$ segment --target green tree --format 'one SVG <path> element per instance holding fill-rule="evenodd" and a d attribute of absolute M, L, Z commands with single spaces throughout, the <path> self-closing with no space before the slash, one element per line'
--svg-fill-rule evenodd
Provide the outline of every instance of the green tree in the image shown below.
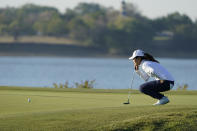
<path fill-rule="evenodd" d="M 173 39 L 174 43 L 176 43 L 176 47 L 178 44 L 178 46 L 183 48 L 187 48 L 191 49 L 192 46 L 194 50 L 197 42 L 197 27 L 196 25 L 192 25 L 188 24 L 190 25 L 186 24 L 188 25 L 183 24 L 183 25 L 176 26 Z"/>
<path fill-rule="evenodd" d="M 77 18 L 73 18 L 70 22 L 69 20 L 67 27 L 68 25 L 69 32 L 69 36 L 72 38 L 76 39 L 80 41 L 83 41 L 87 39 L 88 33 L 88 27 L 86 23 L 85 23 L 81 17 L 75 17 Z"/>
<path fill-rule="evenodd" d="M 16 8 L 12 8 L 8 7 L 4 9 L 0 9 L 0 24 L 3 24 L 8 25 L 12 23 L 12 21 L 14 21 L 16 19 L 17 15 L 17 9 Z"/>
<path fill-rule="evenodd" d="M 154 35 L 154 31 L 151 26 L 150 24 L 142 22 L 141 21 L 134 18 L 118 18 L 114 24 L 113 22 L 110 26 L 110 32 L 111 32 L 109 36 L 106 37 L 107 41 L 109 48 L 110 48 L 114 51 L 115 49 L 119 51 L 118 52 L 122 51 L 126 53 L 130 51 L 128 50 L 131 48 L 143 48 L 148 47 L 151 42 Z M 129 48 L 127 47 L 131 47 Z"/>
<path fill-rule="evenodd" d="M 52 18 L 49 22 L 47 28 L 47 33 L 48 35 L 59 36 L 63 34 L 66 34 L 67 31 L 64 25 L 64 22 L 63 21 L 60 17 L 56 16 Z"/>
<path fill-rule="evenodd" d="M 39 21 L 34 23 L 33 28 L 37 33 L 38 34 L 47 35 L 47 28 L 48 22 L 46 21 Z"/>
<path fill-rule="evenodd" d="M 20 30 L 20 23 L 17 21 L 13 21 L 9 26 L 9 33 L 14 36 L 14 40 L 17 41 L 18 39 L 19 34 Z"/>
<path fill-rule="evenodd" d="M 174 30 L 176 27 L 176 26 L 185 24 L 187 25 L 191 25 L 193 23 L 191 19 L 186 15 L 183 14 L 183 15 L 177 12 L 170 14 L 165 17 L 161 17 L 156 19 L 152 21 L 152 24 L 154 28 L 157 32 L 159 32 L 163 30 L 167 30 L 174 31 Z"/>
<path fill-rule="evenodd" d="M 4 35 L 7 34 L 8 30 L 8 26 L 4 24 L 0 24 L 0 35 Z"/>
<path fill-rule="evenodd" d="M 77 7 L 74 8 L 74 12 L 79 15 L 84 15 L 93 13 L 103 10 L 103 9 L 99 4 L 89 3 L 79 3 Z"/>

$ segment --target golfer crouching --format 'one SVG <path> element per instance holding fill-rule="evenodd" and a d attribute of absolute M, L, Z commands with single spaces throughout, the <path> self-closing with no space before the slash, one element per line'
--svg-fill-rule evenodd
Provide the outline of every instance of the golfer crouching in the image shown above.
<path fill-rule="evenodd" d="M 156 99 L 158 99 L 158 101 L 154 104 L 152 105 L 163 105 L 168 103 L 169 101 L 169 99 L 167 97 L 160 93 L 161 92 L 167 91 L 171 89 L 174 85 L 174 79 L 170 73 L 162 66 L 160 65 L 158 61 L 153 58 L 154 57 L 147 53 L 146 53 L 141 50 L 135 50 L 133 53 L 132 57 L 128 58 L 131 60 L 133 60 L 135 70 L 138 75 L 146 81 L 151 77 L 153 77 L 156 79 L 153 81 L 147 82 L 141 85 L 140 87 L 140 91 L 145 94 L 150 96 Z"/>

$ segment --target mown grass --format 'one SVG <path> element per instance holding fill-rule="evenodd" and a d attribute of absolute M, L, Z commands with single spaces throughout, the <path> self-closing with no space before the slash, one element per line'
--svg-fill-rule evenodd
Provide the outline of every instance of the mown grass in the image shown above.
<path fill-rule="evenodd" d="M 171 102 L 167 105 L 155 107 L 151 105 L 157 100 L 153 99 L 136 91 L 132 91 L 131 104 L 127 105 L 121 104 L 127 100 L 127 90 L 81 89 L 60 89 L 38 88 L 0 87 L 0 130 L 6 131 L 15 130 L 25 131 L 28 130 L 38 131 L 49 130 L 85 130 L 123 130 L 165 130 L 197 130 L 197 91 L 175 91 L 167 92 L 167 96 L 170 98 Z M 28 104 L 27 98 L 31 98 L 32 102 Z"/>
<path fill-rule="evenodd" d="M 197 114 L 196 110 L 189 110 L 183 111 L 184 110 L 177 112 L 170 112 L 164 113 L 164 112 L 156 114 L 150 115 L 145 116 L 141 117 L 134 118 L 120 122 L 116 123 L 113 123 L 105 127 L 103 127 L 99 130 L 117 130 L 121 131 L 128 130 L 137 130 L 141 131 L 146 130 L 162 131 L 167 130 L 178 131 L 176 130 L 185 131 L 195 131 L 197 128 Z"/>
<path fill-rule="evenodd" d="M 170 40 L 170 37 L 160 36 L 156 36 L 152 39 L 154 40 L 161 41 L 166 40 Z"/>
<path fill-rule="evenodd" d="M 17 43 L 15 42 L 23 43 L 40 43 L 55 44 L 73 44 L 71 45 L 75 44 L 74 45 L 78 43 L 76 40 L 74 40 L 62 37 L 42 36 L 22 36 L 18 37 L 18 40 L 16 41 L 13 36 L 0 36 L 0 43 Z"/>

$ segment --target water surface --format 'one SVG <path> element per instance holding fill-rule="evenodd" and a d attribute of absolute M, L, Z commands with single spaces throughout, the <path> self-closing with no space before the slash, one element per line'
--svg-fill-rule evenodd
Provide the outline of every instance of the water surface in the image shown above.
<path fill-rule="evenodd" d="M 96 80 L 95 84 L 95 88 L 110 89 L 125 89 L 130 88 L 133 69 L 133 63 L 126 58 L 76 58 L 54 57 L 10 57 L 0 56 L 0 86 L 16 86 L 39 87 L 53 87 L 53 83 L 60 83 L 64 84 L 67 80 L 69 82 L 70 86 L 74 85 L 74 82 L 79 82 L 87 80 Z M 160 62 L 175 78 L 176 82 L 175 86 L 186 84 L 188 84 L 190 90 L 196 90 L 196 83 L 197 69 L 196 71 L 197 63 L 197 59 L 193 59 L 189 60 L 185 59 L 173 59 L 157 58 Z M 136 89 L 144 82 L 139 76 L 135 75 L 133 88 Z"/>

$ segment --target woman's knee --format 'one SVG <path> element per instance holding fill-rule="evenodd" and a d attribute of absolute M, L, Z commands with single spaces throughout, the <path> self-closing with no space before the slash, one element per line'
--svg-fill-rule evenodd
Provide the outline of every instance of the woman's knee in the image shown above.
<path fill-rule="evenodd" d="M 146 83 L 141 85 L 140 86 L 139 90 L 143 93 L 145 93 L 147 90 L 147 84 Z"/>

